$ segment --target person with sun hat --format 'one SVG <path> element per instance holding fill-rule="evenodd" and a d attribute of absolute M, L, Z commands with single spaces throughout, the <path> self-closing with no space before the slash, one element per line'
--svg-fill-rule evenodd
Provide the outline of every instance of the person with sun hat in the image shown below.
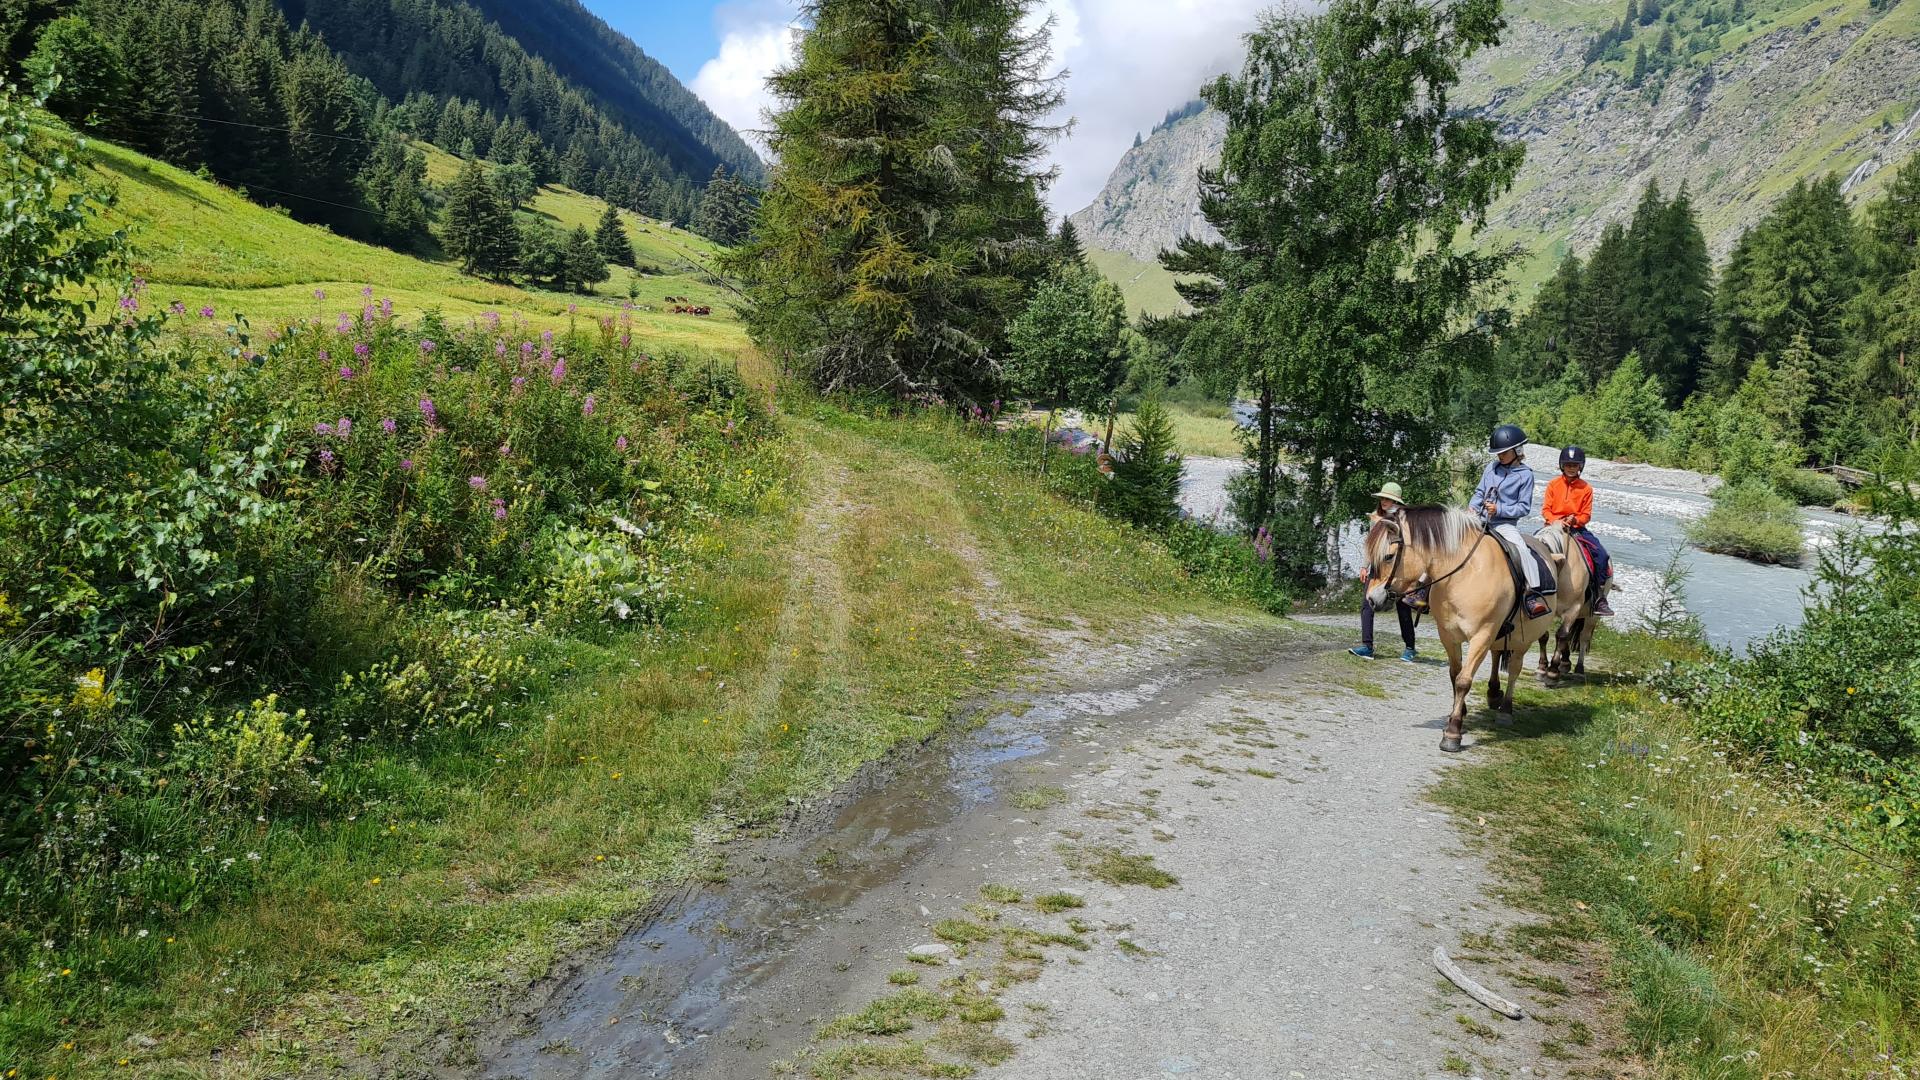
<path fill-rule="evenodd" d="M 1371 585 L 1367 571 L 1363 566 L 1362 572 L 1361 645 L 1350 649 L 1350 653 L 1365 659 L 1375 659 L 1374 642 L 1374 608 L 1365 599 L 1366 588 Z M 1378 501 L 1376 511 L 1369 516 L 1373 521 L 1397 519 L 1405 506 L 1402 486 L 1396 482 L 1387 482 L 1373 495 Z M 1402 599 L 1395 599 L 1394 607 L 1404 648 L 1400 659 L 1409 663 L 1416 661 L 1414 613 Z"/>

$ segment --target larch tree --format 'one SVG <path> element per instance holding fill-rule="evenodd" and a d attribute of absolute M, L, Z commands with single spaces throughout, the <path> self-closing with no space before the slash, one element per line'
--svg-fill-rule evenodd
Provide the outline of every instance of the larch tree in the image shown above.
<path fill-rule="evenodd" d="M 1433 469 L 1452 420 L 1451 395 L 1465 375 L 1491 362 L 1495 293 L 1512 252 L 1460 250 L 1455 236 L 1484 222 L 1488 205 L 1511 185 L 1522 158 L 1522 144 L 1500 138 L 1495 122 L 1456 110 L 1450 95 L 1465 61 L 1498 43 L 1503 25 L 1498 0 L 1334 0 L 1321 15 L 1268 13 L 1250 36 L 1243 70 L 1209 84 L 1203 97 L 1228 120 L 1221 165 L 1202 172 L 1202 211 L 1223 238 L 1214 244 L 1189 238 L 1162 260 L 1175 273 L 1202 275 L 1179 288 L 1196 310 L 1183 350 L 1200 364 L 1230 370 L 1259 397 L 1253 465 L 1236 509 L 1249 532 L 1268 523 L 1287 548 L 1283 568 L 1298 575 L 1338 572 L 1337 529 L 1356 515 L 1372 486 L 1389 477 L 1412 477 Z M 1283 451 L 1298 467 L 1291 475 L 1277 467 Z"/>
<path fill-rule="evenodd" d="M 724 261 L 748 294 L 747 326 L 764 348 L 791 356 L 822 389 L 865 388 L 897 393 L 983 394 L 995 381 L 995 349 L 1030 286 L 1052 260 L 1040 190 L 1048 176 L 1037 163 L 1049 131 L 1039 120 L 1059 102 L 1058 86 L 1044 77 L 1046 31 L 1025 26 L 1033 0 L 812 0 L 802 8 L 807 29 L 794 61 L 769 80 L 777 100 L 768 142 L 779 164 L 761 204 L 754 234 Z"/>

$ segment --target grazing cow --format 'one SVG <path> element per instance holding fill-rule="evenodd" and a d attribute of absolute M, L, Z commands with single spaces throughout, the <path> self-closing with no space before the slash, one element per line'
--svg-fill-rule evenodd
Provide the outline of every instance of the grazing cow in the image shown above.
<path fill-rule="evenodd" d="M 698 316 L 707 316 L 711 314 L 711 308 L 703 305 L 694 308 L 692 313 Z"/>

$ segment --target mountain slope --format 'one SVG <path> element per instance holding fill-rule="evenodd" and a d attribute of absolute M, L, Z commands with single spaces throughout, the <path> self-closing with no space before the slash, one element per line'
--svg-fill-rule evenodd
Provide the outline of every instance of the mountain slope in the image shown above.
<path fill-rule="evenodd" d="M 1856 203 L 1878 191 L 1895 166 L 1920 143 L 1920 3 L 1907 0 L 1880 11 L 1865 0 L 1721 2 L 1675 0 L 1588 63 L 1593 40 L 1620 20 L 1623 4 L 1570 0 L 1521 0 L 1509 6 L 1506 44 L 1473 63 L 1461 88 L 1461 103 L 1499 118 L 1507 135 L 1526 140 L 1529 155 L 1514 189 L 1492 210 L 1488 242 L 1518 242 L 1531 253 L 1517 275 L 1523 285 L 1540 281 L 1566 251 L 1588 252 L 1605 224 L 1626 219 L 1646 182 L 1670 192 L 1686 183 L 1716 258 L 1796 179 L 1839 171 Z M 1177 123 L 1126 153 L 1099 199 L 1072 217 L 1084 243 L 1146 259 L 1190 228 L 1202 236 L 1191 166 L 1217 161 L 1223 127 L 1210 111 Z M 1634 58 L 1644 48 L 1651 58 L 1634 86 Z"/>
<path fill-rule="evenodd" d="M 669 119 L 729 169 L 757 183 L 764 178 L 765 165 L 744 140 L 662 65 L 575 0 L 468 0 L 469 4 L 493 20 L 528 51 L 595 96 L 615 114 L 635 120 Z"/>

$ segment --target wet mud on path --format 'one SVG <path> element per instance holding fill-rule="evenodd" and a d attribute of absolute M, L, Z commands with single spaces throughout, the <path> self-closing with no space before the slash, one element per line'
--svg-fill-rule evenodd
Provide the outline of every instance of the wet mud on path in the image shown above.
<path fill-rule="evenodd" d="M 1169 636 L 1156 648 L 1116 649 L 1100 670 L 1073 676 L 1061 690 L 1009 693 L 975 709 L 972 722 L 867 767 L 837 794 L 799 813 L 778 836 L 720 844 L 724 880 L 690 883 L 671 894 L 608 951 L 537 987 L 524 1004 L 478 1039 L 479 1075 L 499 1080 L 605 1077 L 758 1077 L 808 1043 L 819 1025 L 876 993 L 874 973 L 929 937 L 925 926 L 977 894 L 985 867 L 1022 848 L 1047 849 L 1051 838 L 1017 801 L 1039 784 L 1059 784 L 1135 738 L 1149 735 L 1165 717 L 1230 685 L 1279 679 L 1328 645 L 1311 634 L 1219 629 Z"/>

